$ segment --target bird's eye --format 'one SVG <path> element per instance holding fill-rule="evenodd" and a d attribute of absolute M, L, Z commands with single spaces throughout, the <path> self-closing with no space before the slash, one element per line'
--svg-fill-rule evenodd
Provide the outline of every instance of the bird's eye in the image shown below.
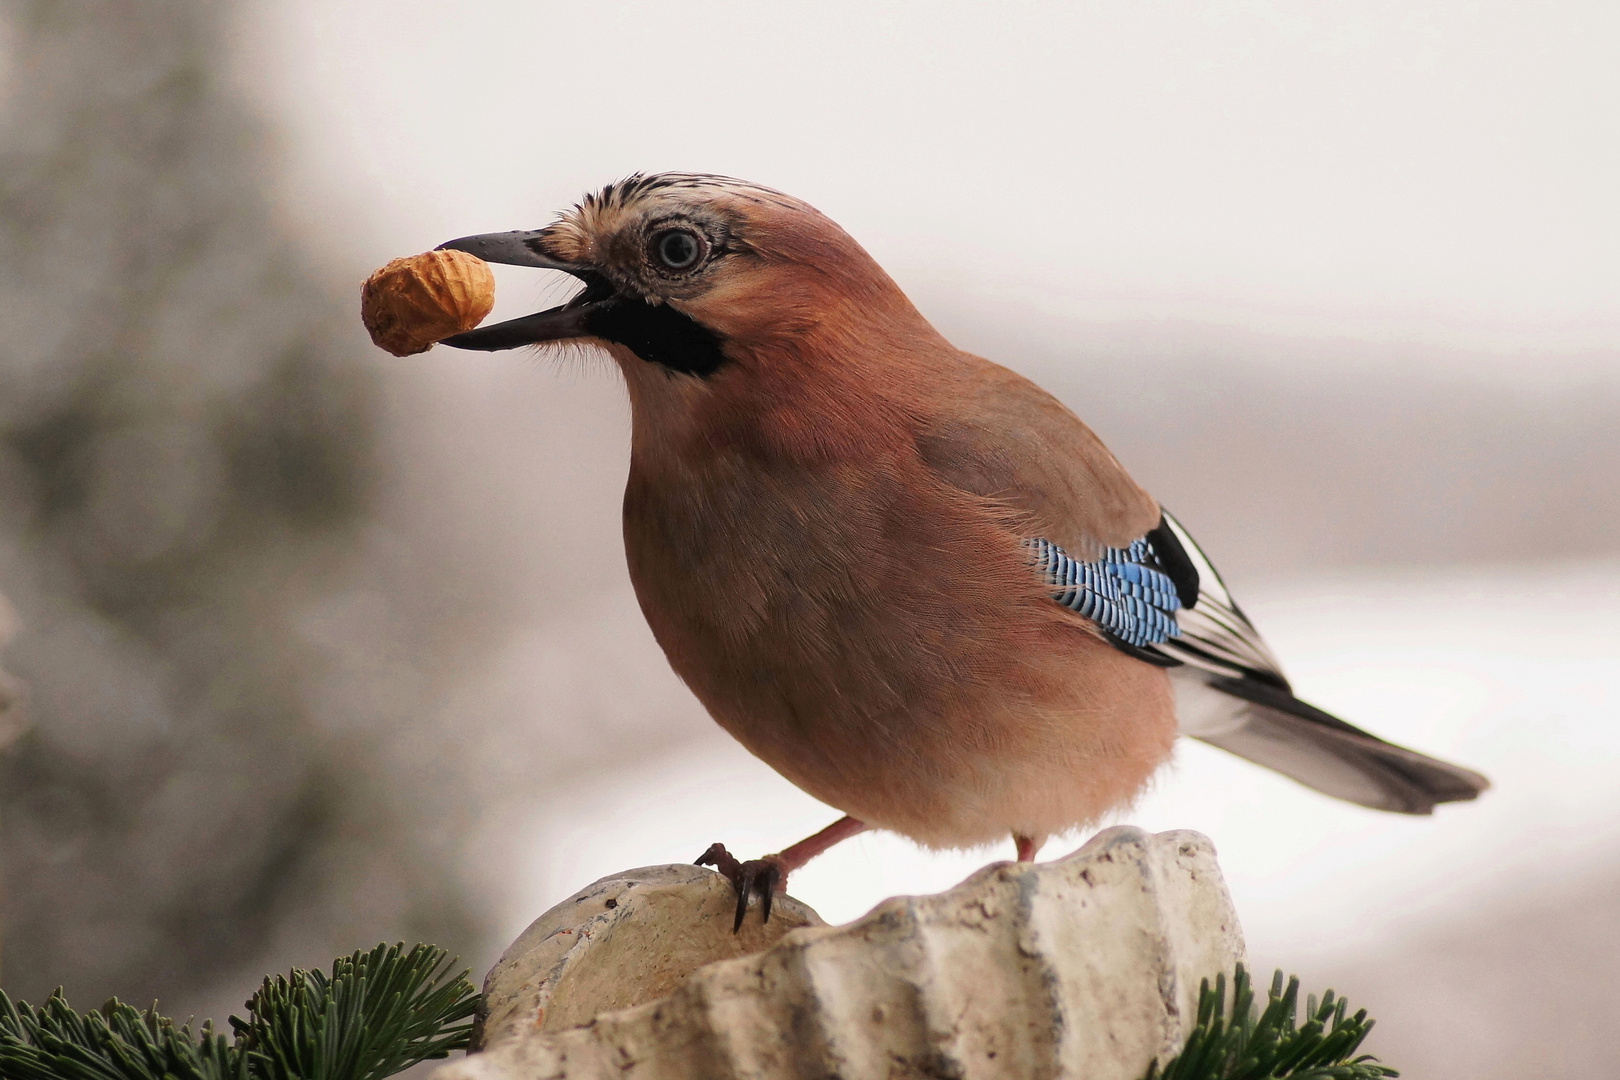
<path fill-rule="evenodd" d="M 667 269 L 677 271 L 691 269 L 702 259 L 706 248 L 704 240 L 694 232 L 684 229 L 671 229 L 658 234 L 653 239 L 651 247 L 657 262 Z"/>

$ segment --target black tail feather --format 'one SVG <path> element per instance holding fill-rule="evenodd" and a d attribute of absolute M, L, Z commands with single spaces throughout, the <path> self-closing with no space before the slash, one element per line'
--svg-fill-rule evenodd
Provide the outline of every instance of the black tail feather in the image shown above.
<path fill-rule="evenodd" d="M 1256 680 L 1220 677 L 1208 679 L 1210 687 L 1248 703 L 1243 724 L 1229 731 L 1197 736 L 1205 741 L 1280 772 L 1318 790 L 1368 807 L 1407 814 L 1429 814 L 1437 804 L 1471 800 L 1489 787 L 1489 781 L 1478 773 L 1384 741 L 1294 697 L 1289 691 Z"/>

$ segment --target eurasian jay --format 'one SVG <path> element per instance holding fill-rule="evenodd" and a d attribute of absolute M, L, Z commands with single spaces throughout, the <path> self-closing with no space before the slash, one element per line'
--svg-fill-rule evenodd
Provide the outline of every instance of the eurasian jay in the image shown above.
<path fill-rule="evenodd" d="M 672 666 L 722 727 L 798 787 L 848 815 L 819 834 L 766 858 L 739 863 L 718 843 L 703 854 L 738 887 L 737 925 L 757 892 L 765 919 L 788 873 L 838 841 L 869 828 L 893 830 L 929 847 L 969 847 L 1012 835 L 1020 860 L 1032 859 L 1046 837 L 1090 824 L 1132 801 L 1170 754 L 1178 732 L 1209 742 L 1335 797 L 1382 810 L 1427 815 L 1439 803 L 1472 799 L 1489 785 L 1480 774 L 1386 742 L 1294 697 L 1276 659 L 1184 527 L 1135 482 L 1095 434 L 1064 405 L 1022 376 L 950 345 L 853 238 L 806 203 L 766 188 L 718 176 L 666 173 L 612 183 L 541 230 L 471 236 L 443 244 L 493 262 L 564 270 L 585 287 L 560 307 L 453 336 L 444 344 L 483 351 L 574 340 L 602 346 L 622 370 L 632 405 L 631 456 L 622 519 L 630 577 L 643 612 Z"/>

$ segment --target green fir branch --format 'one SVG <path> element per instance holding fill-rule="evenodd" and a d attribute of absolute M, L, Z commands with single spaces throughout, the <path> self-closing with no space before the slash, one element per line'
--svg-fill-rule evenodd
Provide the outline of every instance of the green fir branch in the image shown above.
<path fill-rule="evenodd" d="M 1144 1080 L 1374 1080 L 1400 1076 L 1396 1070 L 1380 1064 L 1371 1055 L 1354 1056 L 1374 1024 L 1364 1009 L 1347 1018 L 1347 1001 L 1328 990 L 1319 1004 L 1314 994 L 1308 997 L 1303 1025 L 1296 1026 L 1299 980 L 1292 976 L 1284 987 L 1282 971 L 1275 972 L 1264 1011 L 1258 1009 L 1251 980 L 1243 965 L 1238 964 L 1232 982 L 1232 1008 L 1226 1009 L 1226 976 L 1218 976 L 1213 989 L 1206 978 L 1201 985 L 1197 1022 L 1181 1053 L 1162 1068 L 1155 1061 Z"/>
<path fill-rule="evenodd" d="M 76 1014 L 58 989 L 37 1011 L 24 1002 L 14 1005 L 0 990 L 0 1076 L 7 1080 L 179 1080 L 248 1080 L 240 1054 L 207 1023 L 195 1035 L 188 1026 L 178 1026 L 152 1009 L 144 1012 L 111 998 L 99 1011 Z"/>
<path fill-rule="evenodd" d="M 239 1042 L 255 1060 L 255 1075 L 266 1080 L 379 1080 L 427 1059 L 441 1058 L 469 1044 L 471 1020 L 478 997 L 464 975 L 450 977 L 452 962 L 441 949 L 421 945 L 402 955 L 402 946 L 378 946 L 368 954 L 359 953 L 334 961 L 331 974 L 294 969 L 288 977 L 268 978 L 247 1005 L 251 1019 L 230 1018 Z"/>
<path fill-rule="evenodd" d="M 59 988 L 38 1010 L 0 993 L 0 1080 L 380 1080 L 427 1059 L 441 1058 L 468 1045 L 478 996 L 464 972 L 452 976 L 453 960 L 434 946 L 383 946 L 334 960 L 330 974 L 293 969 L 288 975 L 269 978 L 247 1003 L 248 1019 L 231 1016 L 234 1042 L 205 1022 L 196 1032 L 149 1009 L 143 1012 L 113 998 L 98 1011 L 79 1014 L 70 1007 Z"/>

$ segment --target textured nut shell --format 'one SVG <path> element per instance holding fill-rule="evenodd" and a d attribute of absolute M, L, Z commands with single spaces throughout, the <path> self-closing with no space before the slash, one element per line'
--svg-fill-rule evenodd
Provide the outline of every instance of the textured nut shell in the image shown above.
<path fill-rule="evenodd" d="M 1177 1053 L 1195 1021 L 1199 979 L 1229 971 L 1244 956 L 1241 934 L 1208 839 L 1190 831 L 1152 835 L 1122 826 L 1105 831 L 1069 858 L 1046 864 L 996 864 L 942 895 L 892 898 L 849 926 L 795 929 L 763 953 L 711 963 L 690 974 L 669 996 L 598 1015 L 586 1026 L 554 1031 L 530 1010 L 510 1010 L 487 1018 L 482 1051 L 437 1070 L 433 1080 L 628 1080 L 823 1080 L 828 1077 L 938 1078 L 1004 1080 L 1044 1077 L 1092 1080 L 1139 1080 L 1152 1061 Z M 534 967 L 510 953 L 490 981 L 511 984 L 524 969 L 537 987 L 549 986 L 552 1015 L 568 1008 L 566 979 L 578 980 L 593 956 L 573 954 L 571 976 L 536 954 Z M 605 951 L 592 985 L 634 978 L 647 959 L 622 946 Z"/>
<path fill-rule="evenodd" d="M 436 250 L 391 261 L 368 278 L 361 289 L 361 318 L 376 345 L 398 357 L 421 353 L 444 338 L 476 327 L 493 310 L 495 281 L 487 262 L 465 252 Z"/>

